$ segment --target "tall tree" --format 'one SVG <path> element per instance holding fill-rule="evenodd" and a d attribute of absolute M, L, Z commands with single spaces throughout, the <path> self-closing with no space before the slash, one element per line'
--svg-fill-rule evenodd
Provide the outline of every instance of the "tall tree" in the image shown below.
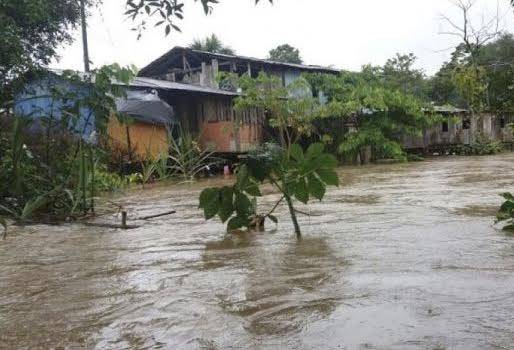
<path fill-rule="evenodd" d="M 392 89 L 401 91 L 405 94 L 411 94 L 423 99 L 426 99 L 426 86 L 425 75 L 423 71 L 413 67 L 418 57 L 411 53 L 406 55 L 396 54 L 395 58 L 388 59 L 382 70 L 383 81 L 386 86 Z"/>
<path fill-rule="evenodd" d="M 462 45 L 459 45 L 452 54 L 452 57 L 450 61 L 444 63 L 438 72 L 427 81 L 429 91 L 428 94 L 431 101 L 440 105 L 448 104 L 461 107 L 466 107 L 467 102 L 462 97 L 457 90 L 455 82 L 455 71 L 459 65 L 462 58 L 464 49 Z"/>
<path fill-rule="evenodd" d="M 274 61 L 281 62 L 297 64 L 302 64 L 303 62 L 300 55 L 300 51 L 292 46 L 288 44 L 283 44 L 274 49 L 270 50 L 269 55 L 269 59 Z"/>
<path fill-rule="evenodd" d="M 412 93 L 405 92 L 404 85 L 401 80 L 384 78 L 384 71 L 389 71 L 384 67 L 364 66 L 361 73 L 345 72 L 338 76 L 319 76 L 309 79 L 315 91 L 323 91 L 328 100 L 322 111 L 322 115 L 331 119 L 343 119 L 354 129 L 342 136 L 340 130 L 328 129 L 329 136 L 339 144 L 338 151 L 342 154 L 352 157 L 361 156 L 361 161 L 369 155 L 372 159 L 387 158 L 403 158 L 404 154 L 401 144 L 400 135 L 419 135 L 423 128 L 430 124 L 430 120 L 422 110 L 427 104 Z M 390 61 L 386 66 L 392 65 Z"/>
<path fill-rule="evenodd" d="M 224 45 L 220 39 L 214 34 L 202 40 L 196 39 L 189 47 L 192 49 L 209 52 L 225 54 L 232 55 L 235 53 L 233 49 L 228 46 Z"/>
<path fill-rule="evenodd" d="M 514 36 L 511 34 L 502 34 L 498 39 L 485 45 L 479 52 L 477 59 L 478 64 L 484 69 L 485 76 L 487 80 L 486 103 L 489 110 L 500 114 L 505 113 L 511 114 L 514 113 Z"/>
<path fill-rule="evenodd" d="M 487 19 L 483 17 L 480 27 L 472 22 L 472 14 L 476 1 L 472 0 L 455 0 L 454 4 L 461 13 L 461 21 L 456 21 L 449 17 L 444 15 L 442 17 L 447 26 L 446 30 L 441 32 L 441 34 L 453 36 L 459 38 L 461 42 L 456 49 L 459 54 L 454 71 L 454 77 L 456 88 L 459 93 L 467 102 L 468 106 L 473 113 L 481 112 L 487 104 L 487 97 L 486 93 L 488 89 L 485 69 L 479 62 L 480 53 L 483 47 L 500 36 L 502 32 L 500 25 L 500 17 L 498 13 L 494 16 Z"/>

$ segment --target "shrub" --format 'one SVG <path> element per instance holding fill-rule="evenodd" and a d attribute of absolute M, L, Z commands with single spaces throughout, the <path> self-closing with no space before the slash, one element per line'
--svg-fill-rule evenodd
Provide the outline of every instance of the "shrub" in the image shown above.
<path fill-rule="evenodd" d="M 510 193 L 505 193 L 500 195 L 506 200 L 501 207 L 497 215 L 497 222 L 504 222 L 507 224 L 502 228 L 505 230 L 514 231 L 514 196 Z"/>
<path fill-rule="evenodd" d="M 295 199 L 305 204 L 312 198 L 320 200 L 324 198 L 327 186 L 339 186 L 338 176 L 334 169 L 338 165 L 335 157 L 324 152 L 325 145 L 321 143 L 310 144 L 306 152 L 297 144 L 293 144 L 287 150 L 275 145 L 267 145 L 260 150 L 250 154 L 246 162 L 238 167 L 235 185 L 218 188 L 207 188 L 200 195 L 200 207 L 203 211 L 207 220 L 218 216 L 223 223 L 228 222 L 228 231 L 244 228 L 262 227 L 264 220 L 268 219 L 276 223 L 277 219 L 273 214 L 277 207 L 285 201 L 288 207 L 297 237 L 301 239 L 301 231 L 297 219 L 297 211 L 294 206 Z M 261 215 L 257 214 L 257 198 L 262 195 L 259 186 L 265 183 L 269 183 L 283 195 L 270 212 Z"/>

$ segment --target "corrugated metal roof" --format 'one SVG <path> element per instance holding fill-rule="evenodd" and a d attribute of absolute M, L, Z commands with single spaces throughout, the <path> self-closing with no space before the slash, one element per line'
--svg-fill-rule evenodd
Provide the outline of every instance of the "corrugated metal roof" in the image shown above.
<path fill-rule="evenodd" d="M 325 67 L 314 65 L 309 65 L 289 63 L 281 62 L 270 60 L 244 56 L 223 54 L 219 53 L 214 53 L 182 47 L 177 46 L 149 64 L 140 71 L 140 76 L 153 75 L 152 71 L 156 69 L 160 65 L 165 63 L 170 57 L 174 55 L 191 54 L 195 54 L 210 58 L 211 59 L 222 59 L 230 61 L 243 61 L 251 63 L 256 63 L 264 65 L 295 69 L 305 71 L 336 74 L 341 72 L 340 70 L 330 67 Z"/>
<path fill-rule="evenodd" d="M 149 78 L 141 77 L 137 77 L 129 83 L 129 87 L 147 88 L 160 89 L 174 91 L 196 92 L 197 93 L 212 94 L 230 96 L 239 96 L 238 92 L 233 92 L 214 88 L 206 87 L 199 86 L 190 84 L 186 84 L 168 81 Z"/>
<path fill-rule="evenodd" d="M 180 83 L 144 77 L 136 77 L 127 85 L 130 87 L 138 88 L 159 89 L 171 91 L 176 91 L 193 92 L 207 94 L 212 94 L 228 96 L 239 96 L 239 93 L 215 88 L 198 86 L 198 85 Z M 48 71 L 61 77 L 66 70 L 54 69 L 49 69 Z M 88 73 L 77 71 L 73 71 L 84 81 Z M 120 85 L 126 85 L 123 83 L 117 83 Z M 116 85 L 116 82 L 112 83 Z M 94 81 L 94 76 L 92 80 Z"/>

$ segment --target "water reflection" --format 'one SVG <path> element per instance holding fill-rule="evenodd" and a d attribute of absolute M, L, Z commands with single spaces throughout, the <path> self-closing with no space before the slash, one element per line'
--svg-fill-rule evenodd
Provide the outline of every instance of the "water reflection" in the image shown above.
<path fill-rule="evenodd" d="M 276 245 L 268 243 L 269 234 L 248 234 L 243 236 L 227 237 L 221 241 L 208 243 L 203 255 L 204 267 L 208 269 L 227 269 L 240 268 L 245 270 L 245 277 L 240 289 L 226 290 L 217 294 L 221 308 L 228 314 L 242 318 L 245 330 L 256 335 L 277 335 L 298 332 L 307 324 L 314 320 L 328 317 L 335 307 L 340 295 L 336 276 L 340 275 L 346 264 L 342 259 L 337 259 L 324 238 L 308 238 L 287 244 Z"/>

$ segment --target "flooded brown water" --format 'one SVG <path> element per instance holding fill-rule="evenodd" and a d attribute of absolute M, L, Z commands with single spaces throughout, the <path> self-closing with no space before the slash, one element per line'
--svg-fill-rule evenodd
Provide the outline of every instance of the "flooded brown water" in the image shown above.
<path fill-rule="evenodd" d="M 285 208 L 279 213 L 279 227 L 269 226 L 269 232 L 235 238 L 225 237 L 223 225 L 213 222 L 206 223 L 197 209 L 198 192 L 205 183 L 134 191 L 122 199 L 129 204 L 133 216 L 176 209 L 176 215 L 147 222 L 142 228 L 124 232 L 73 225 L 58 227 L 41 226 L 19 229 L 0 244 L 0 348 L 183 349 L 514 349 L 514 239 L 493 227 L 494 214 L 501 201 L 497 193 L 514 189 L 514 153 L 496 156 L 471 158 L 446 158 L 417 163 L 341 169 L 344 186 L 329 191 L 326 201 L 303 208 L 314 215 L 300 219 L 306 239 L 296 242 Z M 262 200 L 264 206 L 271 204 L 277 195 L 269 194 Z"/>

